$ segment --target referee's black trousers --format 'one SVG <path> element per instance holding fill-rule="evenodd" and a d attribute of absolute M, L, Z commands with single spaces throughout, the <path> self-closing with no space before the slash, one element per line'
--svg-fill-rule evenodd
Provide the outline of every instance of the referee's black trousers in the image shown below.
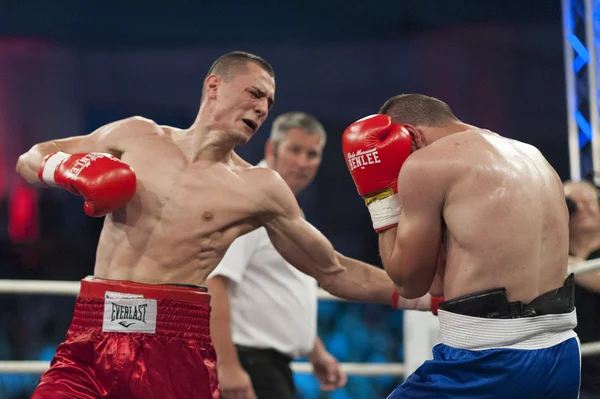
<path fill-rule="evenodd" d="M 295 399 L 296 391 L 290 364 L 293 359 L 286 355 L 272 349 L 266 349 L 254 348 L 236 345 L 236 347 L 241 365 L 249 375 L 251 379 L 257 399 Z"/>

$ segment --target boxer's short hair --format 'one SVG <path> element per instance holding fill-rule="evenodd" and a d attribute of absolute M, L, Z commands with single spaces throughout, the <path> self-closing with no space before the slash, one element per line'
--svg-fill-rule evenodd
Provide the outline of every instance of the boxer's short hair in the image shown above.
<path fill-rule="evenodd" d="M 379 114 L 385 114 L 391 117 L 393 123 L 408 124 L 426 126 L 443 126 L 453 121 L 458 121 L 458 119 L 453 113 L 448 105 L 444 102 L 436 98 L 420 94 L 401 94 L 388 99 L 379 110 Z"/>
<path fill-rule="evenodd" d="M 279 115 L 273 122 L 269 139 L 274 142 L 278 143 L 285 139 L 288 131 L 292 129 L 300 129 L 312 135 L 318 135 L 320 138 L 320 144 L 322 149 L 325 145 L 327 136 L 323 125 L 314 117 L 308 114 L 301 112 L 290 112 Z"/>
<path fill-rule="evenodd" d="M 239 51 L 235 51 L 223 55 L 214 61 L 206 76 L 215 75 L 222 76 L 224 80 L 229 81 L 239 73 L 245 71 L 248 63 L 254 63 L 258 65 L 263 69 L 274 79 L 275 79 L 274 71 L 271 65 L 266 60 L 259 56 L 247 52 Z"/>

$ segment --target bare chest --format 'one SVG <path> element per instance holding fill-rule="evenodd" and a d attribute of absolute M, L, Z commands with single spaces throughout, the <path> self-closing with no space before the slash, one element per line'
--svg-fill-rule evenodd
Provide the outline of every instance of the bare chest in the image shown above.
<path fill-rule="evenodd" d="M 245 184 L 232 177 L 205 171 L 198 173 L 190 171 L 180 174 L 172 174 L 171 179 L 152 186 L 151 192 L 157 196 L 156 205 L 160 207 L 161 216 L 162 220 L 169 220 L 184 225 L 191 223 L 200 223 L 217 228 L 241 221 L 255 215 L 257 210 L 254 195 L 251 189 L 245 188 Z"/>

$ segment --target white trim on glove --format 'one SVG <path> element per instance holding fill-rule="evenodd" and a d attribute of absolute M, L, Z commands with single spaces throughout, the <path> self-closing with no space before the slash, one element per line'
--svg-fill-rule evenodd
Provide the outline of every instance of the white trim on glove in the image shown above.
<path fill-rule="evenodd" d="M 398 224 L 399 216 L 401 212 L 401 207 L 398 194 L 393 194 L 393 195 L 371 202 L 368 207 L 372 220 L 374 229 L 378 232 L 393 227 Z"/>
<path fill-rule="evenodd" d="M 62 152 L 56 152 L 48 157 L 45 161 L 42 172 L 41 176 L 41 180 L 49 186 L 56 187 L 57 185 L 54 178 L 54 174 L 57 167 L 63 160 L 71 156 L 72 155 Z"/>

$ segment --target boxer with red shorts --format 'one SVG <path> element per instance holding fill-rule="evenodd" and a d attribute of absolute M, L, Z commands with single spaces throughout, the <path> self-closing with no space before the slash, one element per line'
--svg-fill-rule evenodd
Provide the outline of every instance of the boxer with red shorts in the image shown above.
<path fill-rule="evenodd" d="M 65 342 L 58 347 L 50 369 L 42 376 L 38 387 L 33 395 L 34 399 L 71 397 L 83 399 L 103 397 L 144 398 L 219 398 L 215 351 L 211 343 L 209 330 L 210 298 L 204 287 L 168 285 L 152 285 L 123 281 L 104 280 L 91 277 L 81 281 L 81 290 L 77 300 L 72 323 Z M 194 379 L 189 378 L 190 369 L 194 370 Z"/>
<path fill-rule="evenodd" d="M 339 297 L 351 300 L 392 304 L 400 308 L 430 310 L 430 296 L 409 300 L 397 295 L 394 284 L 383 270 L 339 254 L 320 232 L 304 220 L 294 195 L 283 179 L 271 169 L 253 167 L 234 153 L 234 146 L 247 142 L 264 122 L 274 101 L 275 81 L 272 68 L 263 58 L 244 52 L 232 52 L 217 59 L 205 77 L 199 113 L 191 127 L 182 129 L 157 124 L 149 119 L 134 117 L 108 124 L 87 135 L 54 140 L 35 145 L 18 159 L 17 170 L 28 182 L 39 187 L 61 187 L 85 199 L 84 212 L 93 217 L 106 216 L 97 249 L 94 277 L 105 280 L 130 281 L 148 286 L 164 284 L 180 284 L 202 285 L 217 265 L 234 239 L 263 225 L 277 251 L 293 266 L 317 279 L 322 288 Z M 92 303 L 108 312 L 106 303 L 82 295 L 66 343 L 60 346 L 51 368 L 42 379 L 37 396 L 51 394 L 55 397 L 101 397 L 122 398 L 147 398 L 150 389 L 153 397 L 206 399 L 218 397 L 220 388 L 207 377 L 211 358 L 206 318 L 186 316 L 201 305 L 190 300 L 202 294 L 197 293 L 178 303 L 180 308 L 165 306 L 166 301 L 178 301 L 162 297 L 155 290 L 131 301 L 157 301 L 156 332 L 102 332 L 99 316 L 88 313 L 83 304 Z M 186 324 L 183 335 L 169 335 L 177 323 Z M 205 350 L 192 355 L 192 345 Z M 74 374 L 59 372 L 71 365 Z M 83 311 L 90 316 L 87 322 L 80 317 Z M 73 349 L 80 343 L 84 355 Z M 87 334 L 81 329 L 89 322 Z M 83 288 L 97 283 L 84 282 Z M 163 285 L 165 293 L 173 288 Z"/>

